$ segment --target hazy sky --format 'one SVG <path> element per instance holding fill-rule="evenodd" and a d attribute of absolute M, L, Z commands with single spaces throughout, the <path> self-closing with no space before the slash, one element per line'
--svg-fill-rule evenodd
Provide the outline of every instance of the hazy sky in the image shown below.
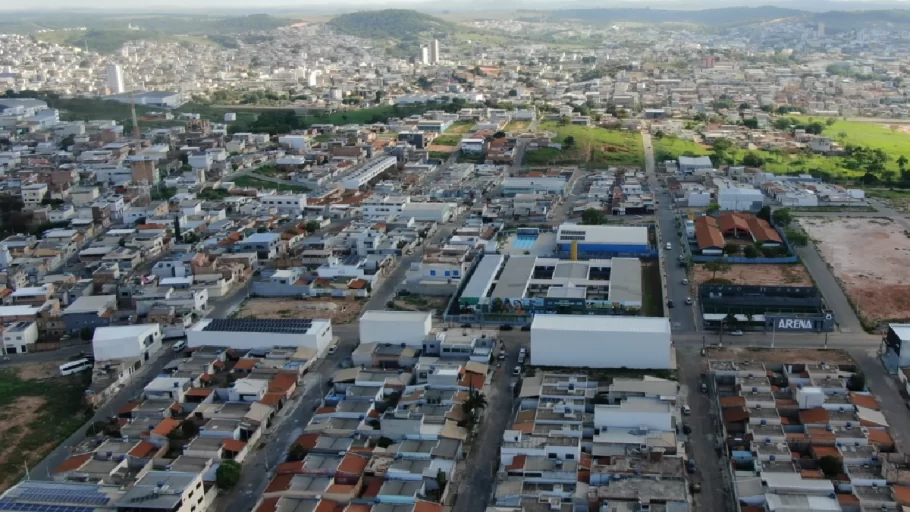
<path fill-rule="evenodd" d="M 242 10 L 250 13 L 264 10 L 277 9 L 299 12 L 335 12 L 345 10 L 372 10 L 386 8 L 424 8 L 428 11 L 439 11 L 443 9 L 461 10 L 488 9 L 490 4 L 482 0 L 449 0 L 443 3 L 433 0 L 334 0 L 329 3 L 311 0 L 218 0 L 134 0 L 128 3 L 121 0 L 92 0 L 76 5 L 70 0 L 0 0 L 0 11 L 59 9 L 70 11 L 112 10 L 120 12 L 139 11 L 160 11 L 177 12 L 189 10 L 206 10 L 212 15 L 224 10 Z M 877 4 L 905 8 L 910 5 L 910 0 L 627 0 L 611 1 L 606 5 L 600 0 L 566 0 L 557 4 L 544 0 L 510 0 L 497 5 L 502 11 L 525 8 L 549 10 L 553 9 L 581 7 L 666 7 L 692 9 L 747 5 L 751 6 L 770 5 L 805 8 L 810 4 L 836 9 L 839 4 L 851 4 L 848 8 L 862 8 L 863 4 Z"/>

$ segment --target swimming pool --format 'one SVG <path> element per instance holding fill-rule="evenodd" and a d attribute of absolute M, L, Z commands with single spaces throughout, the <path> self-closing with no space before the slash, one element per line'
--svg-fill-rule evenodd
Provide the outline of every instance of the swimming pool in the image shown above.
<path fill-rule="evenodd" d="M 518 235 L 514 241 L 512 247 L 515 249 L 528 250 L 534 247 L 538 238 L 535 234 L 534 236 L 528 235 Z"/>

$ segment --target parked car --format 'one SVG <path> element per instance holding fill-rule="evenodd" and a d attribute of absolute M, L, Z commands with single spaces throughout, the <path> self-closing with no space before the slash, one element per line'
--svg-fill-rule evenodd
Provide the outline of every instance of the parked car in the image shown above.
<path fill-rule="evenodd" d="M 696 482 L 694 482 L 690 484 L 690 492 L 694 494 L 700 493 L 701 491 L 701 487 L 700 483 Z"/>
<path fill-rule="evenodd" d="M 459 326 L 462 328 L 471 328 L 472 326 L 472 324 L 468 323 L 464 323 Z"/>
<path fill-rule="evenodd" d="M 521 373 L 521 366 L 515 366 L 512 372 L 513 376 L 519 376 Z"/>
<path fill-rule="evenodd" d="M 508 324 L 503 324 L 505 325 L 500 326 L 500 331 L 511 331 L 514 329 L 512 325 Z"/>
<path fill-rule="evenodd" d="M 337 351 L 337 345 L 331 345 L 328 350 L 328 354 L 331 355 L 335 354 Z"/>
<path fill-rule="evenodd" d="M 687 297 L 685 301 L 686 306 L 687 305 L 691 305 L 693 304 L 693 300 L 691 297 Z"/>
<path fill-rule="evenodd" d="M 681 284 L 686 285 L 687 285 L 689 284 L 689 280 L 685 278 L 683 280 L 682 278 Z"/>
<path fill-rule="evenodd" d="M 506 357 L 506 352 L 501 350 L 499 353 L 498 358 L 500 361 L 505 359 Z"/>
<path fill-rule="evenodd" d="M 665 246 L 666 250 L 672 250 L 672 244 L 669 242 L 667 242 Z"/>
<path fill-rule="evenodd" d="M 737 330 L 734 330 L 729 333 L 732 336 L 743 336 L 744 334 L 742 330 Z"/>
<path fill-rule="evenodd" d="M 689 424 L 685 423 L 683 423 L 682 428 L 682 432 L 687 435 L 691 434 L 692 430 L 691 426 Z"/>
<path fill-rule="evenodd" d="M 707 393 L 708 390 L 707 385 L 706 383 L 702 383 L 701 382 L 700 387 L 701 392 L 706 393 Z"/>
<path fill-rule="evenodd" d="M 529 325 L 523 325 L 520 330 L 524 332 L 528 332 L 531 330 L 531 326 Z"/>
<path fill-rule="evenodd" d="M 669 308 L 673 308 L 674 306 L 674 304 L 672 300 L 668 300 L 667 303 L 667 307 Z"/>
<path fill-rule="evenodd" d="M 684 405 L 683 404 L 682 409 L 683 414 L 687 416 L 691 414 L 691 409 L 689 405 Z"/>
<path fill-rule="evenodd" d="M 688 459 L 687 462 L 687 472 L 691 474 L 696 472 L 697 470 L 696 465 L 694 459 Z"/>
<path fill-rule="evenodd" d="M 185 340 L 178 340 L 172 347 L 173 351 L 178 353 L 186 349 L 187 345 L 187 341 Z"/>

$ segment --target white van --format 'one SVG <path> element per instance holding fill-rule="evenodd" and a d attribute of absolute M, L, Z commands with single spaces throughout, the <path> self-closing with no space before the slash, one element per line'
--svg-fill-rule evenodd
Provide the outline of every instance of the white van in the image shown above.
<path fill-rule="evenodd" d="M 669 242 L 667 242 L 665 247 L 667 251 L 668 250 L 672 250 L 672 244 Z"/>

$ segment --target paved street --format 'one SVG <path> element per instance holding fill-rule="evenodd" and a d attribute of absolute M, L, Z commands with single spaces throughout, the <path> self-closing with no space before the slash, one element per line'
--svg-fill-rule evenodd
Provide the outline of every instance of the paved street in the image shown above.
<path fill-rule="evenodd" d="M 683 254 L 679 239 L 676 234 L 675 219 L 676 210 L 669 210 L 671 202 L 670 196 L 665 193 L 657 193 L 660 202 L 655 216 L 660 232 L 660 245 L 659 249 L 662 253 L 667 288 L 664 300 L 673 300 L 674 308 L 668 310 L 672 331 L 692 332 L 697 330 L 693 312 L 698 305 L 686 306 L 685 301 L 692 293 L 689 286 L 681 284 L 683 279 L 687 278 L 686 269 L 678 266 L 677 261 L 678 256 Z M 658 192 L 658 181 L 656 173 L 656 166 L 652 141 L 649 132 L 642 132 L 643 143 L 645 154 L 645 172 L 652 190 Z M 664 248 L 667 242 L 671 243 L 672 249 L 668 251 Z"/>
<path fill-rule="evenodd" d="M 731 510 L 727 503 L 725 490 L 721 472 L 727 469 L 720 464 L 715 448 L 718 437 L 717 426 L 711 404 L 711 395 L 700 391 L 703 360 L 697 347 L 688 347 L 684 349 L 677 348 L 678 378 L 680 386 L 680 399 L 691 407 L 691 416 L 681 416 L 683 422 L 692 428 L 687 448 L 689 457 L 694 458 L 698 472 L 692 480 L 702 483 L 702 492 L 695 496 L 697 506 L 696 510 L 714 511 Z"/>
<path fill-rule="evenodd" d="M 498 462 L 498 456 L 503 433 L 510 423 L 515 399 L 508 385 L 515 380 L 510 373 L 517 363 L 519 344 L 515 338 L 508 339 L 502 338 L 506 344 L 508 355 L 501 368 L 495 370 L 493 379 L 488 389 L 487 399 L 488 405 L 471 446 L 459 484 L 458 497 L 452 512 L 473 512 L 485 510 L 493 489 Z"/>

